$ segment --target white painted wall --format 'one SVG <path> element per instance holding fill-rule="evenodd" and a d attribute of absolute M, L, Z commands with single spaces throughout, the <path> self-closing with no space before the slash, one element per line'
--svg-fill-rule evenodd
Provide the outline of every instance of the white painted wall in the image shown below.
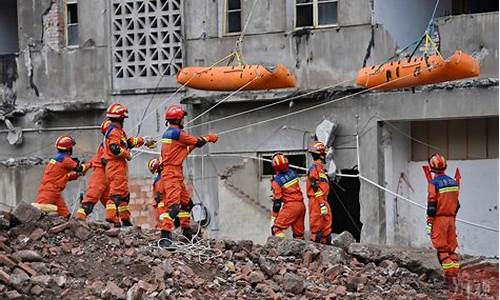
<path fill-rule="evenodd" d="M 460 198 L 461 208 L 458 214 L 459 218 L 498 229 L 499 223 L 498 203 L 499 199 L 498 184 L 498 159 L 485 159 L 483 160 L 448 161 L 448 175 L 453 176 L 457 166 L 461 169 L 462 181 L 460 192 Z M 458 252 L 472 255 L 499 256 L 499 239 L 498 232 L 488 231 L 458 222 L 457 227 L 459 243 Z M 431 247 L 431 243 L 424 230 L 426 217 L 425 210 L 403 201 L 399 201 L 398 210 L 400 215 L 399 222 L 405 229 L 409 245 L 416 246 Z M 426 206 L 427 192 L 427 183 L 421 168 L 427 162 L 409 162 L 408 166 L 410 183 L 415 192 L 409 191 L 409 199 Z M 393 199 L 391 195 L 385 199 Z"/>

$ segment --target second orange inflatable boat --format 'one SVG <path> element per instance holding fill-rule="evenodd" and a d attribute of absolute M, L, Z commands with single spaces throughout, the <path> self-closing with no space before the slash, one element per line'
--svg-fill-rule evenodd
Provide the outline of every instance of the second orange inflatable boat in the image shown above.
<path fill-rule="evenodd" d="M 177 75 L 177 82 L 195 89 L 215 91 L 235 91 L 241 88 L 244 90 L 265 90 L 296 87 L 296 77 L 284 66 L 279 64 L 275 66 L 251 65 L 229 66 L 203 67 L 186 67 L 180 70 Z"/>
<path fill-rule="evenodd" d="M 443 82 L 479 76 L 480 72 L 479 63 L 471 56 L 459 50 L 457 50 L 448 60 L 444 60 L 440 55 L 431 55 L 426 58 L 422 57 L 413 58 L 409 61 L 405 59 L 388 63 L 381 66 L 372 66 L 361 69 L 358 73 L 356 81 L 359 86 L 383 90 L 413 87 L 418 86 Z"/>

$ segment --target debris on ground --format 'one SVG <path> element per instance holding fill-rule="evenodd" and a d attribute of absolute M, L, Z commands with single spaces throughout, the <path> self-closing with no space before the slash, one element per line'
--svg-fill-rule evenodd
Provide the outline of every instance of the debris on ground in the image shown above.
<path fill-rule="evenodd" d="M 21 222 L 12 214 L 3 214 L 5 220 L 10 220 L 9 228 L 0 231 L 0 291 L 1 299 L 171 299 L 416 299 L 447 299 L 446 285 L 439 272 L 439 266 L 434 267 L 425 259 L 419 260 L 418 254 L 431 250 L 408 249 L 404 251 L 385 246 L 357 244 L 347 232 L 336 237 L 334 246 L 327 246 L 309 242 L 270 237 L 264 245 L 257 245 L 250 241 L 204 240 L 192 246 L 184 242 L 183 252 L 170 252 L 157 247 L 159 232 L 152 230 L 144 230 L 139 227 L 123 229 L 110 228 L 108 224 L 96 222 L 85 223 L 77 220 L 68 221 L 56 216 L 38 215 L 26 208 L 27 214 L 34 216 L 37 220 L 26 220 L 26 214 L 13 210 L 25 221 Z M 488 263 L 482 272 L 480 261 L 476 261 L 463 278 L 473 285 L 477 280 L 498 282 L 498 263 Z M 488 289 L 484 287 L 473 290 L 476 299 L 496 299 L 498 287 L 498 283 Z"/>

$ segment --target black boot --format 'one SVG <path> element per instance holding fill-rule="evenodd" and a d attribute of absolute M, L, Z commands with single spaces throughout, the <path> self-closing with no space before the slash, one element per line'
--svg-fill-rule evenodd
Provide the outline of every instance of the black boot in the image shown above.
<path fill-rule="evenodd" d="M 133 225 L 130 220 L 122 220 L 122 226 L 124 227 L 128 227 L 133 226 Z"/>
<path fill-rule="evenodd" d="M 172 241 L 171 232 L 167 231 L 161 231 L 161 234 L 159 243 L 159 247 L 160 247 L 167 250 L 172 251 L 176 250 L 175 245 L 173 245 Z"/>
<path fill-rule="evenodd" d="M 186 228 L 182 230 L 182 233 L 185 238 L 189 240 L 189 242 L 198 242 L 200 240 L 199 238 L 196 234 L 191 228 Z"/>

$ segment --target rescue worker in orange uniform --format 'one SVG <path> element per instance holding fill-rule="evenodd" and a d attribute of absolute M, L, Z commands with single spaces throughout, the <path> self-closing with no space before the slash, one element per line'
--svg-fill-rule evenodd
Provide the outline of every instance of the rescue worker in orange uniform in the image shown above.
<path fill-rule="evenodd" d="M 105 166 L 105 171 L 106 179 L 109 184 L 109 199 L 106 205 L 106 221 L 115 223 L 119 217 L 121 224 L 114 223 L 117 227 L 122 226 L 132 226 L 128 204 L 130 200 L 130 196 L 128 188 L 128 163 L 132 158 L 129 148 L 130 149 L 144 145 L 151 148 L 155 146 L 156 140 L 140 137 L 127 137 L 123 127 L 124 120 L 128 117 L 128 108 L 121 104 L 116 103 L 109 106 L 106 113 L 106 117 L 111 121 L 104 135 L 104 146 L 103 163 Z"/>
<path fill-rule="evenodd" d="M 272 158 L 272 166 L 276 173 L 276 175 L 272 177 L 271 186 L 273 193 L 273 205 L 272 210 L 275 217 L 272 229 L 272 235 L 279 237 L 284 237 L 286 229 L 291 226 L 294 238 L 304 240 L 304 228 L 305 206 L 303 200 L 303 196 L 297 174 L 293 170 L 289 169 L 289 163 L 287 157 L 281 153 L 275 153 Z"/>
<path fill-rule="evenodd" d="M 104 144 L 101 143 L 91 161 L 92 165 L 92 173 L 89 180 L 88 187 L 80 208 L 78 209 L 76 217 L 81 220 L 86 220 L 87 216 L 91 214 L 95 205 L 100 201 L 105 208 L 109 198 L 109 184 L 105 175 L 105 167 L 103 164 Z M 101 134 L 105 134 L 111 122 L 110 120 L 104 120 L 101 124 Z M 120 221 L 115 215 L 115 217 L 112 223 L 116 225 L 120 225 Z"/>
<path fill-rule="evenodd" d="M 446 278 L 453 283 L 458 275 L 460 266 L 458 255 L 454 252 L 458 246 L 455 221 L 457 213 L 460 207 L 459 200 L 459 186 L 460 176 L 458 170 L 454 179 L 445 174 L 447 163 L 445 158 L 437 152 L 429 158 L 428 162 L 430 169 L 435 175 L 432 179 L 427 171 L 427 177 L 429 182 L 428 187 L 427 220 L 426 232 L 430 235 L 433 246 L 437 251 L 438 258 L 444 272 Z"/>
<path fill-rule="evenodd" d="M 162 144 L 161 152 L 162 170 L 161 177 L 163 188 L 163 201 L 167 210 L 160 215 L 160 219 L 161 239 L 159 245 L 164 248 L 172 249 L 171 233 L 175 228 L 174 220 L 179 217 L 184 236 L 191 241 L 193 232 L 192 234 L 190 227 L 190 213 L 193 203 L 184 183 L 183 169 L 182 165 L 188 154 L 197 147 L 202 147 L 208 142 L 215 143 L 218 139 L 217 134 L 211 134 L 201 137 L 192 136 L 183 130 L 184 122 L 184 118 L 187 114 L 185 110 L 180 105 L 171 105 L 166 111 L 165 116 L 167 129 L 163 135 L 161 140 Z"/>
<path fill-rule="evenodd" d="M 314 161 L 308 170 L 306 183 L 307 193 L 309 200 L 309 217 L 311 236 L 311 240 L 320 243 L 327 244 L 331 244 L 331 234 L 332 230 L 331 226 L 332 222 L 332 212 L 327 200 L 329 192 L 329 182 L 324 165 L 325 163 L 326 147 L 321 141 L 315 141 L 310 147 L 308 151 L 311 154 Z"/>
<path fill-rule="evenodd" d="M 44 171 L 38 191 L 36 203 L 41 204 L 52 204 L 57 206 L 57 211 L 59 215 L 69 219 L 71 213 L 70 213 L 64 199 L 61 194 L 65 188 L 68 181 L 76 180 L 79 177 L 85 175 L 86 171 L 90 168 L 90 164 L 80 163 L 76 158 L 72 158 L 72 150 L 76 143 L 74 139 L 70 136 L 62 136 L 57 138 L 55 145 L 58 152 L 56 156 L 50 160 Z"/>
<path fill-rule="evenodd" d="M 161 178 L 161 174 L 162 168 L 160 159 L 154 158 L 148 161 L 148 168 L 150 172 L 154 175 L 156 174 L 153 183 L 153 201 L 152 205 L 154 209 L 154 213 L 156 224 L 157 222 L 156 228 L 160 228 L 160 221 L 159 216 L 165 212 L 165 206 L 162 200 L 161 202 L 163 190 Z"/>

